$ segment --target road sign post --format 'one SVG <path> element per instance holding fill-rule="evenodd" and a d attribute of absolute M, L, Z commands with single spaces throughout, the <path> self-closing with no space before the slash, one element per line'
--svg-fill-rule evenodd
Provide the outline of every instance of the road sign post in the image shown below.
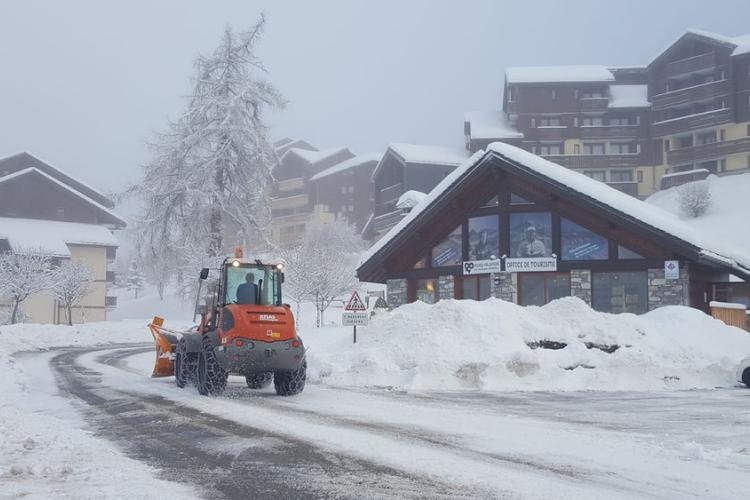
<path fill-rule="evenodd" d="M 345 326 L 353 326 L 353 343 L 356 343 L 357 339 L 357 326 L 365 326 L 368 324 L 369 316 L 366 306 L 356 291 L 354 291 L 345 308 L 345 310 L 342 315 L 342 324 Z"/>

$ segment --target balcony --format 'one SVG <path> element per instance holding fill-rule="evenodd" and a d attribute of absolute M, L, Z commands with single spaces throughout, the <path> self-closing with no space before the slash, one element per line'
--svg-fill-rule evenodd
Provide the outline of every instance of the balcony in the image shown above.
<path fill-rule="evenodd" d="M 607 111 L 609 103 L 609 97 L 592 97 L 590 98 L 579 98 L 580 107 L 580 111 L 585 112 L 603 112 Z"/>
<path fill-rule="evenodd" d="M 300 177 L 296 178 L 278 181 L 278 192 L 291 192 L 295 191 L 304 190 L 305 186 L 304 179 Z"/>
<path fill-rule="evenodd" d="M 396 225 L 404 216 L 404 212 L 400 210 L 397 210 L 377 216 L 373 220 L 373 231 L 377 234 L 382 233 L 388 230 L 392 227 Z"/>
<path fill-rule="evenodd" d="M 640 129 L 639 125 L 632 125 L 628 126 L 584 126 L 580 127 L 581 139 L 595 139 L 618 138 L 638 138 Z"/>
<path fill-rule="evenodd" d="M 273 210 L 291 208 L 297 207 L 304 206 L 309 204 L 309 197 L 305 194 L 291 196 L 275 198 L 271 199 L 270 205 Z"/>
<path fill-rule="evenodd" d="M 661 179 L 660 183 L 660 187 L 662 190 L 681 185 L 686 183 L 706 179 L 710 173 L 707 169 L 695 169 L 692 170 L 664 175 Z"/>
<path fill-rule="evenodd" d="M 105 296 L 105 307 L 110 308 L 115 308 L 117 305 L 117 297 L 115 296 Z"/>
<path fill-rule="evenodd" d="M 750 137 L 747 137 L 728 141 L 711 143 L 673 150 L 666 153 L 667 164 L 671 165 L 675 165 L 710 159 L 731 154 L 750 152 Z"/>
<path fill-rule="evenodd" d="M 544 156 L 544 158 L 567 168 L 578 169 L 597 169 L 615 167 L 628 167 L 630 168 L 639 166 L 640 154 L 623 154 L 621 155 L 552 155 Z"/>
<path fill-rule="evenodd" d="M 569 127 L 565 126 L 542 126 L 540 127 L 532 128 L 524 131 L 524 134 L 527 139 L 548 141 L 549 140 L 556 140 L 563 141 L 567 134 L 566 131 Z"/>
<path fill-rule="evenodd" d="M 657 111 L 669 108 L 712 99 L 728 95 L 732 92 L 730 80 L 721 80 L 719 81 L 710 82 L 670 91 L 652 96 L 652 110 Z"/>
<path fill-rule="evenodd" d="M 382 205 L 383 204 L 387 204 L 393 202 L 393 205 L 403 193 L 403 187 L 401 183 L 398 183 L 382 189 L 381 188 L 378 203 Z"/>
<path fill-rule="evenodd" d="M 724 124 L 731 121 L 731 114 L 729 108 L 724 108 L 661 121 L 652 123 L 652 132 L 654 136 L 659 137 L 686 132 L 691 130 Z"/>
<path fill-rule="evenodd" d="M 712 69 L 716 66 L 716 56 L 714 52 L 706 53 L 669 63 L 665 67 L 664 72 L 664 76 L 671 78 Z"/>
<path fill-rule="evenodd" d="M 637 182 L 607 182 L 606 184 L 611 187 L 617 190 L 634 197 L 638 197 L 638 186 Z"/>

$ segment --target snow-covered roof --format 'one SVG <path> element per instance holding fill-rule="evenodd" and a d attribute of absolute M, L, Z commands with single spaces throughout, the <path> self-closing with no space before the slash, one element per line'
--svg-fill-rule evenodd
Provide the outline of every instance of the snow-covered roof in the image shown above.
<path fill-rule="evenodd" d="M 733 37 L 726 36 L 707 31 L 692 28 L 687 30 L 687 33 L 690 33 L 705 37 L 714 39 L 720 42 L 735 46 L 735 47 L 732 53 L 733 56 L 750 52 L 750 34 L 746 34 Z"/>
<path fill-rule="evenodd" d="M 599 65 L 570 65 L 568 66 L 561 66 L 511 67 L 506 69 L 505 75 L 508 83 L 546 83 L 569 82 L 610 82 L 615 80 L 615 77 L 607 67 Z"/>
<path fill-rule="evenodd" d="M 436 165 L 460 165 L 470 154 L 463 149 L 400 143 L 393 143 L 389 145 L 389 149 L 399 156 L 407 163 L 433 164 Z"/>
<path fill-rule="evenodd" d="M 648 86 L 643 84 L 636 84 L 632 85 L 609 85 L 610 98 L 608 108 L 623 108 L 646 107 L 650 107 L 651 104 L 648 100 Z"/>
<path fill-rule="evenodd" d="M 311 177 L 310 180 L 315 181 L 320 179 L 352 168 L 361 166 L 371 162 L 379 162 L 383 154 L 374 152 L 370 153 L 361 154 L 330 167 Z"/>
<path fill-rule="evenodd" d="M 399 198 L 396 204 L 396 208 L 401 209 L 412 209 L 424 200 L 427 196 L 427 194 L 419 191 L 413 190 L 409 190 L 402 194 Z"/>
<path fill-rule="evenodd" d="M 295 154 L 307 162 L 312 165 L 345 151 L 348 151 L 348 148 L 342 147 L 338 147 L 317 151 L 311 151 L 306 149 L 296 148 L 292 148 L 287 151 L 282 158 L 290 154 Z"/>
<path fill-rule="evenodd" d="M 123 227 L 128 224 L 113 212 L 103 205 L 83 194 L 67 184 L 42 171 L 35 167 L 29 167 L 29 168 L 15 172 L 6 176 L 0 177 L 0 184 L 4 183 L 23 176 L 31 174 L 37 174 L 43 177 L 67 191 L 82 200 L 90 204 L 110 216 L 115 222 L 115 224 Z"/>
<path fill-rule="evenodd" d="M 521 168 L 528 170 L 552 183 L 576 192 L 629 218 L 658 230 L 701 250 L 702 257 L 717 262 L 721 261 L 744 276 L 750 275 L 750 254 L 746 249 L 734 247 L 730 243 L 718 242 L 713 238 L 699 233 L 675 215 L 624 193 L 582 174 L 559 165 L 514 146 L 504 143 L 496 142 L 489 145 L 486 151 L 479 151 L 450 173 L 431 191 L 427 197 L 369 249 L 360 259 L 360 266 L 373 257 L 413 222 L 422 213 L 433 204 L 470 170 L 479 164 L 479 160 L 487 154 L 494 153 Z"/>
<path fill-rule="evenodd" d="M 473 139 L 500 139 L 523 138 L 523 133 L 519 132 L 513 124 L 509 123 L 504 112 L 500 111 L 475 111 L 465 113 L 465 121 L 470 124 L 470 137 Z"/>
<path fill-rule="evenodd" d="M 117 240 L 110 230 L 100 225 L 69 222 L 14 218 L 0 218 L 0 239 L 8 240 L 11 250 L 15 252 L 42 251 L 48 255 L 58 257 L 70 257 L 69 245 L 84 245 L 114 247 L 118 246 Z"/>

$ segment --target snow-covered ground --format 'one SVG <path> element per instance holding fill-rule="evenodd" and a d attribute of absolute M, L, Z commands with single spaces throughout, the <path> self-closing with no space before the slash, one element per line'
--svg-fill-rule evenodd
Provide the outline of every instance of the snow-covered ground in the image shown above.
<path fill-rule="evenodd" d="M 710 188 L 712 204 L 705 215 L 693 219 L 685 218 L 685 222 L 704 234 L 707 240 L 712 239 L 722 242 L 725 247 L 732 246 L 746 252 L 750 247 L 750 232 L 747 228 L 750 211 L 750 174 L 741 174 L 722 177 L 709 176 L 708 181 Z M 660 191 L 649 197 L 646 201 L 679 216 L 680 212 L 678 198 L 679 187 Z"/>
<path fill-rule="evenodd" d="M 738 497 L 750 480 L 750 423 L 746 409 L 750 391 L 739 389 L 733 375 L 738 361 L 750 353 L 750 335 L 688 308 L 666 307 L 642 316 L 598 314 L 576 298 L 566 298 L 542 307 L 520 307 L 501 301 L 443 301 L 435 305 L 416 303 L 376 315 L 353 343 L 351 328 L 336 326 L 314 329 L 314 309 L 304 306 L 300 331 L 308 348 L 309 383 L 302 395 L 287 399 L 247 389 L 242 378 L 232 377 L 226 398 L 201 398 L 193 388 L 178 390 L 169 379 L 150 379 L 154 354 L 134 350 L 124 366 L 103 364 L 99 352 L 85 353 L 78 359 L 102 390 L 162 397 L 177 404 L 303 442 L 327 454 L 364 460 L 415 477 L 432 477 L 467 490 L 469 496 L 578 497 Z M 167 325 L 178 330 L 189 325 L 179 301 L 165 304 L 146 294 L 147 312 L 131 306 L 140 319 L 74 326 L 22 325 L 0 327 L 0 496 L 101 498 L 123 495 L 122 484 L 127 484 L 127 497 L 197 497 L 201 492 L 156 478 L 156 470 L 123 454 L 120 447 L 95 435 L 82 413 L 60 394 L 49 362 L 56 353 L 27 354 L 38 349 L 151 341 L 146 318 L 157 313 L 167 317 Z M 340 308 L 328 310 L 327 322 L 337 322 Z"/>

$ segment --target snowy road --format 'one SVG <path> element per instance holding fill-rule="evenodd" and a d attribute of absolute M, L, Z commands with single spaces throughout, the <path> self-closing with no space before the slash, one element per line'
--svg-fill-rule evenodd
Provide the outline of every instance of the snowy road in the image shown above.
<path fill-rule="evenodd" d="M 89 349 L 63 350 L 22 356 L 23 363 L 49 362 L 61 391 L 74 398 L 97 434 L 116 443 L 129 456 L 161 469 L 161 479 L 190 483 L 204 496 L 312 498 L 412 497 L 431 498 L 739 498 L 745 496 L 750 479 L 750 390 L 680 391 L 640 393 L 509 393 L 463 392 L 413 394 L 379 389 L 352 389 L 311 384 L 299 397 L 279 398 L 270 391 L 251 391 L 241 378 L 232 378 L 224 398 L 200 398 L 193 389 L 179 390 L 168 380 L 148 379 L 153 357 L 151 346 L 136 345 Z"/>

